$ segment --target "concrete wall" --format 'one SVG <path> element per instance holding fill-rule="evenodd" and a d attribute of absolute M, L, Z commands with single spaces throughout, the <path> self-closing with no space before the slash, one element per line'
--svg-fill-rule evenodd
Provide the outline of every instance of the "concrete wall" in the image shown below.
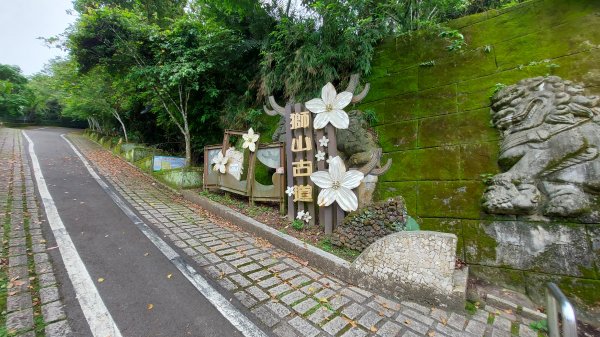
<path fill-rule="evenodd" d="M 511 217 L 493 217 L 482 212 L 481 197 L 485 189 L 483 177 L 500 172 L 497 163 L 499 133 L 490 126 L 490 98 L 497 83 L 511 85 L 524 78 L 552 74 L 571 80 L 584 82 L 591 92 L 600 94 L 600 0 L 537 0 L 503 10 L 496 10 L 461 18 L 449 24 L 464 34 L 467 45 L 460 51 L 447 51 L 448 42 L 434 34 L 418 33 L 408 37 L 387 40 L 377 48 L 372 75 L 369 80 L 373 88 L 359 109 L 374 111 L 379 121 L 375 127 L 386 158 L 392 158 L 394 162 L 391 170 L 380 178 L 376 198 L 380 199 L 400 195 L 405 198 L 409 214 L 420 219 L 421 229 L 455 233 L 458 238 L 458 256 L 470 264 L 471 273 L 486 280 L 528 293 L 533 299 L 541 300 L 544 281 L 553 280 L 583 308 L 599 315 L 600 303 L 600 224 L 531 222 Z"/>

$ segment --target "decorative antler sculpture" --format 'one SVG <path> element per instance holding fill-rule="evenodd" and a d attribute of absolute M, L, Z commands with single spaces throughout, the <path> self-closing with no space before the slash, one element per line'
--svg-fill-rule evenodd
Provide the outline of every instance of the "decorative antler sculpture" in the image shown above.
<path fill-rule="evenodd" d="M 380 162 L 382 155 L 382 149 L 378 148 L 372 153 L 370 161 L 357 170 L 361 172 L 365 175 L 371 175 L 378 176 L 383 174 L 388 171 L 393 161 L 389 158 L 384 166 L 380 166 Z"/>

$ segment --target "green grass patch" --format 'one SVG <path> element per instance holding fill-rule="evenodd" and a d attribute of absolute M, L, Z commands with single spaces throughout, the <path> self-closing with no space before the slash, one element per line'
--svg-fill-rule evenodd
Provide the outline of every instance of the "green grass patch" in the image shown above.
<path fill-rule="evenodd" d="M 491 313 L 489 313 L 487 321 L 487 325 L 488 324 L 490 325 L 494 323 L 495 319 L 495 315 Z"/>
<path fill-rule="evenodd" d="M 520 327 L 519 323 L 515 322 L 512 322 L 511 327 L 511 334 L 514 336 L 519 336 L 519 327 Z"/>
<path fill-rule="evenodd" d="M 476 304 L 470 301 L 467 301 L 465 305 L 465 309 L 470 315 L 474 315 L 477 312 L 478 308 Z"/>

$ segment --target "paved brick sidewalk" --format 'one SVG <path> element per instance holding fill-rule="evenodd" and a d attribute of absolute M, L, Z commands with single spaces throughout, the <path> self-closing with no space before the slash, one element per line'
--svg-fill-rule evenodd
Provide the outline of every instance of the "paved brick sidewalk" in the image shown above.
<path fill-rule="evenodd" d="M 0 217 L 2 240 L 0 247 L 0 285 L 6 285 L 0 291 L 0 298 L 6 297 L 6 307 L 0 309 L 4 327 L 0 327 L 0 336 L 44 336 L 50 337 L 68 336 L 70 331 L 59 295 L 59 291 L 42 232 L 39 207 L 34 189 L 34 182 L 30 171 L 23 138 L 20 131 L 0 127 Z"/>
<path fill-rule="evenodd" d="M 415 303 L 393 301 L 338 280 L 324 272 L 308 267 L 302 261 L 235 227 L 207 214 L 198 207 L 163 189 L 138 170 L 82 136 L 72 135 L 71 139 L 128 202 L 150 223 L 175 245 L 180 248 L 228 292 L 232 294 L 278 336 L 402 336 L 408 337 L 421 336 L 484 336 L 501 337 L 515 335 L 530 337 L 538 335 L 528 327 L 529 322 L 509 312 L 487 306 L 474 314 L 447 312 L 441 309 L 425 307 Z"/>

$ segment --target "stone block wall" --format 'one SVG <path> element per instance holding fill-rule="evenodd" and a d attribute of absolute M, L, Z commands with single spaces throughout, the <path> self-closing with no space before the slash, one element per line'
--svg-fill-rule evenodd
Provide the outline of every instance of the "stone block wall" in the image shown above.
<path fill-rule="evenodd" d="M 600 225 L 563 222 L 539 222 L 507 216 L 501 217 L 488 215 L 482 211 L 481 198 L 485 189 L 484 178 L 499 172 L 497 161 L 499 133 L 491 125 L 490 98 L 498 84 L 511 85 L 524 78 L 554 74 L 568 80 L 584 82 L 589 94 L 600 94 L 600 0 L 536 0 L 502 10 L 494 10 L 462 18 L 448 24 L 464 34 L 466 45 L 461 51 L 448 51 L 446 47 L 449 43 L 435 34 L 417 33 L 412 36 L 386 40 L 377 48 L 371 78 L 371 92 L 358 109 L 374 111 L 379 121 L 375 127 L 385 154 L 383 160 L 393 158 L 392 169 L 380 178 L 375 197 L 380 200 L 399 195 L 405 197 L 408 214 L 419 218 L 421 229 L 455 233 L 458 238 L 457 255 L 470 265 L 471 274 L 488 281 L 522 291 L 541 303 L 545 281 L 553 280 L 582 308 L 597 319 L 600 315 Z"/>

